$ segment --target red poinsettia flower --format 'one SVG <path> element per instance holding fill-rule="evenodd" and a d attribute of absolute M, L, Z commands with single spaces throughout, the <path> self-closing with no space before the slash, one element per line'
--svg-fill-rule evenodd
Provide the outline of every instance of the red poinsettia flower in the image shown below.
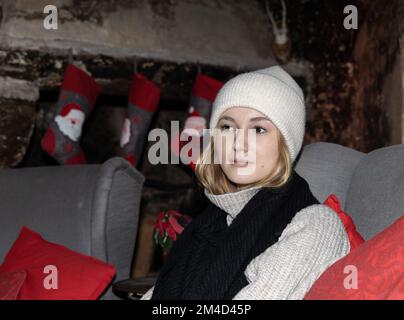
<path fill-rule="evenodd" d="M 161 212 L 158 216 L 155 223 L 155 230 L 156 228 L 159 232 L 162 237 L 164 233 L 164 231 L 163 220 L 165 216 L 165 212 Z"/>
<path fill-rule="evenodd" d="M 173 242 L 177 240 L 178 235 L 182 233 L 186 225 L 187 225 L 191 222 L 192 218 L 189 216 L 181 214 L 177 211 L 170 209 L 168 211 L 164 211 L 159 214 L 156 219 L 155 226 L 154 239 L 156 243 L 162 246 L 165 254 L 167 254 L 171 247 Z"/>
<path fill-rule="evenodd" d="M 177 235 L 173 228 L 170 225 L 166 230 L 169 237 L 174 241 L 177 239 Z"/>
<path fill-rule="evenodd" d="M 172 216 L 170 216 L 168 222 L 169 220 L 169 222 L 171 226 L 174 230 L 175 232 L 179 234 L 183 232 L 184 227 L 182 227 L 176 219 Z"/>

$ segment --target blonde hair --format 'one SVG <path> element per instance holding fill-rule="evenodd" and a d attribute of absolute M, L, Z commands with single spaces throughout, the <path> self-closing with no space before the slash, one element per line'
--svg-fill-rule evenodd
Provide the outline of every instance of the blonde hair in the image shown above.
<path fill-rule="evenodd" d="M 236 185 L 227 178 L 219 164 L 214 163 L 214 137 L 212 136 L 209 143 L 197 159 L 195 170 L 195 174 L 201 185 L 211 194 L 221 194 L 238 191 L 239 189 Z M 256 186 L 267 187 L 272 187 L 276 188 L 281 186 L 286 183 L 292 172 L 292 164 L 285 140 L 282 134 L 279 131 L 278 138 L 278 144 L 279 154 L 277 162 L 272 171 L 264 178 L 247 186 L 247 188 Z"/>

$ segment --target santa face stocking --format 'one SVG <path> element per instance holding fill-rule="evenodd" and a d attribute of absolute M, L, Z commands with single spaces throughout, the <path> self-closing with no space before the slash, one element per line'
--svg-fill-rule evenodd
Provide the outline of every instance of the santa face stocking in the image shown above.
<path fill-rule="evenodd" d="M 44 150 L 61 164 L 81 164 L 86 163 L 85 157 L 80 145 L 81 132 L 84 121 L 92 109 L 99 94 L 100 88 L 93 78 L 82 70 L 71 64 L 69 64 L 65 72 L 64 78 L 59 97 L 55 107 L 54 118 L 41 141 L 41 145 Z"/>
<path fill-rule="evenodd" d="M 160 98 L 160 89 L 152 82 L 139 73 L 136 73 L 132 81 L 128 102 L 127 117 L 125 118 L 121 134 L 120 149 L 118 154 L 128 160 L 133 166 L 137 166 L 143 150 L 144 144 L 147 138 L 148 129 L 150 125 L 153 115 L 158 106 Z"/>
<path fill-rule="evenodd" d="M 183 130 L 180 135 L 176 136 L 171 142 L 171 149 L 174 154 L 179 157 L 184 146 L 191 148 L 186 154 L 192 159 L 188 165 L 193 171 L 195 168 L 195 161 L 199 155 L 202 149 L 203 137 L 203 129 L 207 129 L 208 123 L 210 119 L 212 104 L 218 92 L 223 85 L 223 83 L 206 75 L 199 74 L 196 79 L 191 95 L 187 118 L 186 118 Z M 196 136 L 200 139 L 199 142 L 200 148 L 196 151 L 193 144 L 187 142 L 192 141 L 186 137 Z"/>

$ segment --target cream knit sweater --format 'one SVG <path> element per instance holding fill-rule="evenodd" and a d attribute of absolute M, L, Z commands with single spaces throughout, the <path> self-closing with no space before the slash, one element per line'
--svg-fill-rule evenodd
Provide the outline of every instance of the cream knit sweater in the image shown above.
<path fill-rule="evenodd" d="M 239 291 L 233 299 L 238 300 L 294 300 L 303 299 L 307 292 L 324 271 L 335 262 L 345 256 L 350 250 L 349 240 L 342 223 L 337 215 L 327 205 L 315 204 L 300 210 L 284 230 L 278 241 L 252 260 L 244 271 L 249 284 Z M 227 214 L 227 220 L 228 226 L 250 199 L 259 191 L 261 187 L 254 187 L 235 192 L 219 195 L 210 194 L 205 190 L 205 194 L 212 203 L 224 210 Z M 150 299 L 152 295 L 154 286 L 140 299 Z"/>

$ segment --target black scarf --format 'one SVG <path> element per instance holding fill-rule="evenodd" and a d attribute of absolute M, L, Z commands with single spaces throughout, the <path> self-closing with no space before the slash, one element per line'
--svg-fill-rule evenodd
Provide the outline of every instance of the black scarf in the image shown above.
<path fill-rule="evenodd" d="M 228 226 L 226 220 L 227 213 L 221 209 L 211 204 L 186 227 L 174 244 L 161 270 L 154 288 L 152 298 L 161 300 L 170 299 L 205 300 L 231 299 L 244 287 L 248 284 L 244 271 L 251 260 L 260 254 L 277 241 L 283 231 L 298 211 L 310 205 L 319 203 L 312 193 L 306 181 L 293 170 L 286 184 L 278 188 L 265 187 L 255 194 Z"/>

